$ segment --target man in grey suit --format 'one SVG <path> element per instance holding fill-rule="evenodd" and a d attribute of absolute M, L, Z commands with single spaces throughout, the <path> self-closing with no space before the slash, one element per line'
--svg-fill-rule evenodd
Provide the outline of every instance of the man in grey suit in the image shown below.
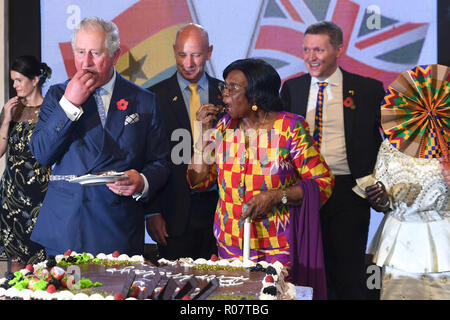
<path fill-rule="evenodd" d="M 177 33 L 175 42 L 173 46 L 177 68 L 177 72 L 169 78 L 158 83 L 148 89 L 156 94 L 157 101 L 160 106 L 167 132 L 172 138 L 169 144 L 172 152 L 182 143 L 186 143 L 187 147 L 182 155 L 172 153 L 171 170 L 169 181 L 163 190 L 158 194 L 157 201 L 151 203 L 148 210 L 149 214 L 147 218 L 147 230 L 152 238 L 157 242 L 160 256 L 169 259 L 175 259 L 181 257 L 208 258 L 217 252 L 216 244 L 212 228 L 218 197 L 216 188 L 203 192 L 194 192 L 189 187 L 186 176 L 187 166 L 191 156 L 193 142 L 192 135 L 196 109 L 202 104 L 221 104 L 221 99 L 218 87 L 219 80 L 211 77 L 205 72 L 205 64 L 212 54 L 213 46 L 209 44 L 208 34 L 204 28 L 199 25 L 189 24 L 180 29 Z M 187 135 L 184 141 L 180 141 L 178 136 L 172 135 L 182 129 Z M 179 162 L 173 157 L 182 157 L 186 161 Z"/>

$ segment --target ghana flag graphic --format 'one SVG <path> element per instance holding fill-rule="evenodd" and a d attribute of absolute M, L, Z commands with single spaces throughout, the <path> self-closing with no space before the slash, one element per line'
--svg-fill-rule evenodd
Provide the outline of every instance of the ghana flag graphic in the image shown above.
<path fill-rule="evenodd" d="M 193 21 L 188 0 L 141 0 L 128 8 L 112 20 L 118 26 L 121 43 L 121 55 L 115 67 L 122 76 L 143 87 L 147 87 L 171 75 L 176 69 L 172 46 L 177 30 L 185 24 Z M 64 62 L 67 75 L 71 78 L 76 71 L 74 63 L 71 41 L 59 43 Z"/>

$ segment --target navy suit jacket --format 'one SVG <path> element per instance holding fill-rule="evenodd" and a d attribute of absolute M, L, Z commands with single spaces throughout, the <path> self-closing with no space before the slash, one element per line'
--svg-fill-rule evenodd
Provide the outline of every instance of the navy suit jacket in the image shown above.
<path fill-rule="evenodd" d="M 347 159 L 352 176 L 356 179 L 371 174 L 373 171 L 379 147 L 381 143 L 382 139 L 379 129 L 381 127 L 380 122 L 381 115 L 380 106 L 385 94 L 382 83 L 374 79 L 347 72 L 341 68 L 343 76 L 343 100 L 351 96 L 356 107 L 354 110 L 343 105 L 344 113 L 344 125 Z M 307 106 L 311 81 L 310 73 L 305 75 L 287 80 L 283 85 L 281 92 L 281 96 L 287 111 L 306 117 Z M 314 128 L 314 123 L 309 125 Z"/>
<path fill-rule="evenodd" d="M 104 129 L 102 126 L 93 94 L 82 104 L 83 113 L 78 121 L 71 121 L 58 103 L 65 92 L 68 81 L 51 87 L 45 97 L 39 116 L 38 122 L 30 140 L 30 147 L 33 154 L 40 163 L 53 167 L 52 175 L 81 175 L 111 170 L 122 171 L 134 169 L 145 175 L 149 183 L 149 193 L 147 199 L 155 194 L 165 183 L 169 174 L 167 140 L 166 134 L 154 95 L 123 78 L 117 73 L 116 80 Z M 144 207 L 141 200 L 137 201 L 131 197 L 119 196 L 110 191 L 105 185 L 87 186 L 65 181 L 50 181 L 46 195 L 31 236 L 32 240 L 44 246 L 48 251 L 62 253 L 68 249 L 95 254 L 102 252 L 109 253 L 116 250 L 130 255 L 143 254 L 144 240 Z M 126 125 L 125 120 L 128 115 L 139 114 L 139 121 Z M 128 103 L 126 110 L 119 110 L 117 103 L 123 99 Z"/>
<path fill-rule="evenodd" d="M 171 172 L 168 183 L 159 193 L 156 200 L 150 206 L 148 212 L 160 212 L 163 216 L 166 223 L 167 232 L 171 236 L 180 236 L 186 228 L 189 217 L 189 211 L 192 205 L 195 205 L 195 211 L 198 216 L 202 216 L 206 219 L 199 218 L 199 223 L 210 224 L 212 227 L 212 220 L 214 216 L 218 198 L 217 191 L 211 192 L 206 192 L 202 200 L 192 204 L 192 197 L 193 191 L 191 191 L 187 181 L 186 175 L 188 163 L 176 164 L 170 161 Z M 158 104 L 160 107 L 164 120 L 166 129 L 169 136 L 176 130 L 181 128 L 186 130 L 192 135 L 189 117 L 176 74 L 158 83 L 148 89 L 156 94 Z M 211 77 L 206 73 L 208 81 L 208 91 L 209 103 L 216 105 L 222 104 L 221 95 L 218 89 L 219 80 Z M 181 142 L 177 137 L 174 141 L 170 141 L 170 150 L 177 150 L 173 148 Z M 186 158 L 190 161 L 190 153 Z M 192 146 L 191 141 L 188 145 Z"/>

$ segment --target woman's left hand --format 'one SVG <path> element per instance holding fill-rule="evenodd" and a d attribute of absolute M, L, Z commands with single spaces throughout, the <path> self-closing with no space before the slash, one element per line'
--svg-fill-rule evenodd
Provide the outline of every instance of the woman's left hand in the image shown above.
<path fill-rule="evenodd" d="M 277 193 L 278 190 L 271 190 L 262 192 L 254 196 L 248 203 L 244 204 L 243 209 L 241 216 L 244 219 L 248 217 L 253 220 L 258 219 L 265 218 L 272 209 L 279 201 Z"/>
<path fill-rule="evenodd" d="M 390 210 L 390 203 L 389 196 L 384 185 L 381 181 L 378 181 L 373 185 L 366 187 L 365 192 L 366 192 L 368 201 L 372 208 L 378 212 L 383 212 L 385 213 Z"/>

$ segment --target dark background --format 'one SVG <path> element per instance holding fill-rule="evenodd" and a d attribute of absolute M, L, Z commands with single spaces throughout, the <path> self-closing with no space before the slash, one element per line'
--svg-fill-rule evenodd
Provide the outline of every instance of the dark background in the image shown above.
<path fill-rule="evenodd" d="M 10 0 L 8 9 L 9 13 L 9 45 L 8 49 L 9 59 L 9 64 L 17 57 L 26 54 L 34 55 L 39 58 L 41 57 L 41 36 L 40 13 L 40 0 Z M 438 64 L 450 65 L 450 43 L 448 34 L 450 29 L 450 1 L 446 0 L 438 0 L 437 18 L 438 20 Z M 13 96 L 15 92 L 10 82 L 9 96 Z M 5 70 L 10 70 L 8 65 Z M 51 66 L 51 62 L 45 61 L 48 62 Z"/>

